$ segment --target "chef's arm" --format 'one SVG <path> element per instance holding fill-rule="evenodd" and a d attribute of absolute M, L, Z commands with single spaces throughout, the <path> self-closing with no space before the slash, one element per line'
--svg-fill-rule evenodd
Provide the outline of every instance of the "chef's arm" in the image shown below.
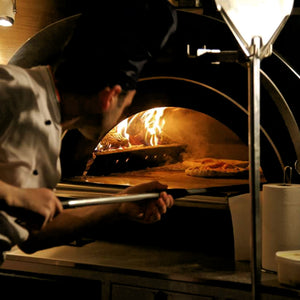
<path fill-rule="evenodd" d="M 91 230 L 95 231 L 95 228 L 105 224 L 121 217 L 119 214 L 119 204 L 109 204 L 111 205 L 91 206 L 65 210 L 55 218 L 40 231 L 32 231 L 27 241 L 20 245 L 20 248 L 27 253 L 33 253 L 39 250 L 45 249 L 66 244 L 89 234 L 90 234 Z"/>
<path fill-rule="evenodd" d="M 8 206 L 9 198 L 9 189 L 10 185 L 9 185 L 4 182 L 0 180 L 0 207 L 1 209 L 6 207 Z"/>
<path fill-rule="evenodd" d="M 127 220 L 131 220 L 143 223 L 152 223 L 160 220 L 162 214 L 166 213 L 167 209 L 173 206 L 174 201 L 172 196 L 162 191 L 157 199 L 134 202 L 89 206 L 77 208 L 66 209 L 56 217 L 41 230 L 32 232 L 27 240 L 20 247 L 25 253 L 32 253 L 44 249 L 69 243 L 82 237 L 89 236 L 91 232 L 97 232 L 97 230 L 103 230 L 107 225 L 117 221 Z M 146 192 L 162 190 L 167 187 L 155 181 L 145 184 L 130 188 L 124 191 L 128 193 Z"/>
<path fill-rule="evenodd" d="M 59 213 L 62 211 L 62 206 L 60 202 L 52 190 L 45 188 L 34 189 L 20 188 L 6 183 L 0 180 L 0 209 L 5 211 L 11 215 L 16 217 L 22 221 L 26 222 L 30 222 L 34 227 L 39 228 L 44 226 L 50 221 Z"/>

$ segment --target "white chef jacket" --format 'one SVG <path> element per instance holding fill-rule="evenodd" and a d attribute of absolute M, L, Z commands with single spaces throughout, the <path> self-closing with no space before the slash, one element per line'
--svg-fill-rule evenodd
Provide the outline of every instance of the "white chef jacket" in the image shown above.
<path fill-rule="evenodd" d="M 61 143 L 61 128 L 60 124 L 61 118 L 58 99 L 51 71 L 48 66 L 42 66 L 26 69 L 11 65 L 0 65 L 0 179 L 5 182 L 23 188 L 37 188 L 41 187 L 54 188 L 59 181 L 61 172 L 59 156 Z M 10 247 L 19 242 L 27 238 L 27 231 L 13 222 L 13 219 L 6 214 L 1 214 L 0 219 L 9 218 L 6 226 L 14 226 L 14 230 L 7 231 L 3 226 L 3 221 L 0 228 L 0 242 L 1 240 L 1 234 L 7 237 L 8 241 Z M 20 236 L 7 236 L 7 232 L 14 232 Z"/>

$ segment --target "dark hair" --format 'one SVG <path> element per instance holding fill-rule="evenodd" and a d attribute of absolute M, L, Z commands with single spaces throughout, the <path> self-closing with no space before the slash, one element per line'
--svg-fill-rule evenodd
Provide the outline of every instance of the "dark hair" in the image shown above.
<path fill-rule="evenodd" d="M 54 69 L 58 85 L 62 88 L 80 92 L 93 92 L 101 90 L 104 86 L 112 86 L 119 83 L 124 90 L 135 89 L 138 78 L 146 62 L 158 53 L 165 44 L 171 34 L 175 31 L 177 21 L 175 9 L 165 0 L 115 0 L 113 1 L 94 1 L 83 12 L 77 27 L 72 37 L 65 47 L 58 65 Z"/>

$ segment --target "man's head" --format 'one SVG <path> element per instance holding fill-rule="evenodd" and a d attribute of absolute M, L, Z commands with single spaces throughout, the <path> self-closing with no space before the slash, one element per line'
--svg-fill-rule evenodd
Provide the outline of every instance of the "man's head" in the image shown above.
<path fill-rule="evenodd" d="M 91 94 L 81 94 L 69 92 L 62 92 L 62 101 L 61 105 L 62 111 L 62 126 L 66 129 L 71 129 L 76 128 L 88 139 L 97 141 L 106 134 L 106 132 L 116 125 L 124 110 L 124 109 L 130 105 L 135 94 L 135 90 L 123 91 L 121 85 L 115 85 L 112 87 L 106 87 L 97 93 Z"/>
<path fill-rule="evenodd" d="M 88 136 L 87 131 L 91 131 L 93 123 L 99 130 L 103 122 L 103 128 L 98 137 L 106 133 L 108 125 L 114 126 L 124 109 L 132 100 L 135 90 L 137 81 L 146 62 L 158 53 L 176 28 L 176 13 L 167 0 L 116 0 L 114 1 L 96 1 L 84 11 L 77 27 L 72 37 L 65 47 L 60 61 L 54 68 L 55 75 L 60 92 L 64 94 L 63 98 L 73 99 L 73 104 L 80 102 L 80 111 L 81 117 L 76 121 L 76 126 L 80 126 L 81 132 Z M 70 113 L 73 105 L 69 105 L 65 113 Z"/>

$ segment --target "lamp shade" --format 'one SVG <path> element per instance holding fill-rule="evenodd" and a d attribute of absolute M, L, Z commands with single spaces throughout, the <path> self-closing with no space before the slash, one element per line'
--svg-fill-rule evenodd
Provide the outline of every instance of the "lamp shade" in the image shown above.
<path fill-rule="evenodd" d="M 0 26 L 7 26 L 5 27 L 12 26 L 13 24 L 15 19 L 16 9 L 16 0 L 0 0 Z"/>
<path fill-rule="evenodd" d="M 218 9 L 221 13 L 224 19 L 232 31 L 244 52 L 248 57 L 250 54 L 250 45 L 251 47 L 253 37 L 260 37 L 262 45 L 262 56 L 267 56 L 271 54 L 271 49 L 270 45 L 274 42 L 287 20 L 293 7 L 293 0 L 215 0 Z"/>

